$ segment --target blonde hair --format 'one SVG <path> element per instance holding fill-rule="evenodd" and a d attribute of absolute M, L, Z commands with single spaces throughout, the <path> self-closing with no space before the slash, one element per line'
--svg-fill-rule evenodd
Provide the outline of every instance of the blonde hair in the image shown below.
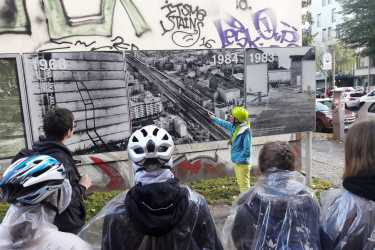
<path fill-rule="evenodd" d="M 356 124 L 350 128 L 346 138 L 345 149 L 345 169 L 343 177 L 365 176 L 366 175 L 375 175 L 375 121 L 365 121 Z"/>

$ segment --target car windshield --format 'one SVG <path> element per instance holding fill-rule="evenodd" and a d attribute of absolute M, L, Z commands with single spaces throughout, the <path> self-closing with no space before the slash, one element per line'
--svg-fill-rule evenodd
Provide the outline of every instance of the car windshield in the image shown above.
<path fill-rule="evenodd" d="M 330 110 L 329 107 L 328 107 L 325 105 L 319 102 L 316 102 L 315 109 L 316 112 L 326 112 Z"/>

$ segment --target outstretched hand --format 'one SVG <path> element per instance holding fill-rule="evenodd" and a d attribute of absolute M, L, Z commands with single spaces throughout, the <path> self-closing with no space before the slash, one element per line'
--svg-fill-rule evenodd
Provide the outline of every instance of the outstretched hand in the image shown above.
<path fill-rule="evenodd" d="M 213 113 L 209 111 L 208 110 L 208 115 L 210 119 L 214 119 L 215 117 L 214 113 Z"/>

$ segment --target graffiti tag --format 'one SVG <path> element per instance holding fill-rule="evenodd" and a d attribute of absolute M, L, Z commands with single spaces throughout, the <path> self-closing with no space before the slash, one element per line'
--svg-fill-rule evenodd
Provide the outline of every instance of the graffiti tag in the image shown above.
<path fill-rule="evenodd" d="M 219 35 L 222 44 L 222 48 L 226 48 L 232 46 L 232 45 L 244 48 L 253 48 L 262 47 L 266 41 L 271 41 L 273 45 L 270 47 L 276 47 L 280 46 L 287 47 L 293 47 L 298 46 L 300 35 L 297 28 L 283 21 L 278 21 L 273 10 L 268 8 L 265 8 L 255 13 L 251 22 L 251 26 L 246 26 L 239 20 L 233 16 L 230 15 L 226 20 L 216 20 L 215 25 Z M 251 32 L 250 28 L 251 28 L 256 32 Z"/>
<path fill-rule="evenodd" d="M 86 42 L 88 41 L 77 40 L 72 42 L 68 41 L 56 41 L 52 40 L 51 43 L 52 43 L 51 47 L 47 48 L 40 49 L 39 52 L 55 51 L 59 50 L 72 49 L 79 49 L 93 51 L 118 51 L 127 50 L 136 51 L 140 48 L 135 44 L 126 42 L 125 38 L 121 36 L 117 36 L 105 42 L 100 42 L 100 46 L 96 40 L 92 41 Z"/>
<path fill-rule="evenodd" d="M 201 36 L 201 30 L 204 26 L 204 21 L 207 15 L 206 10 L 202 9 L 198 6 L 194 7 L 192 5 L 180 3 L 174 4 L 166 2 L 167 3 L 160 8 L 168 12 L 165 15 L 165 20 L 161 20 L 160 24 L 162 28 L 162 36 L 171 33 L 171 38 L 174 44 L 180 47 L 190 47 L 196 44 L 199 40 Z"/>
<path fill-rule="evenodd" d="M 248 4 L 247 0 L 236 0 L 236 9 L 245 10 L 252 10 L 252 7 Z"/>

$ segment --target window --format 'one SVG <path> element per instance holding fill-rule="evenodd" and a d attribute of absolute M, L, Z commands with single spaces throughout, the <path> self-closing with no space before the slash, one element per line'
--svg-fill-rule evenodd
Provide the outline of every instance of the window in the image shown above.
<path fill-rule="evenodd" d="M 332 0 L 328 0 L 328 5 L 332 3 Z"/>
<path fill-rule="evenodd" d="M 0 123 L 0 158 L 9 158 L 16 155 L 19 150 L 26 147 L 25 133 L 24 128 L 19 83 L 17 65 L 17 60 L 15 57 L 9 58 L 2 56 L 0 59 L 0 112 L 1 116 Z"/>
<path fill-rule="evenodd" d="M 320 26 L 321 28 L 321 14 L 317 14 L 317 20 L 316 21 L 318 29 Z"/>
<path fill-rule="evenodd" d="M 323 7 L 326 6 L 326 0 L 322 0 L 322 5 Z"/>
<path fill-rule="evenodd" d="M 375 103 L 371 105 L 368 110 L 369 113 L 375 113 Z"/>
<path fill-rule="evenodd" d="M 327 29 L 325 28 L 323 29 L 322 30 L 322 42 L 328 41 L 327 40 Z"/>
<path fill-rule="evenodd" d="M 332 23 L 336 22 L 336 8 L 333 8 L 331 11 L 331 21 Z"/>

